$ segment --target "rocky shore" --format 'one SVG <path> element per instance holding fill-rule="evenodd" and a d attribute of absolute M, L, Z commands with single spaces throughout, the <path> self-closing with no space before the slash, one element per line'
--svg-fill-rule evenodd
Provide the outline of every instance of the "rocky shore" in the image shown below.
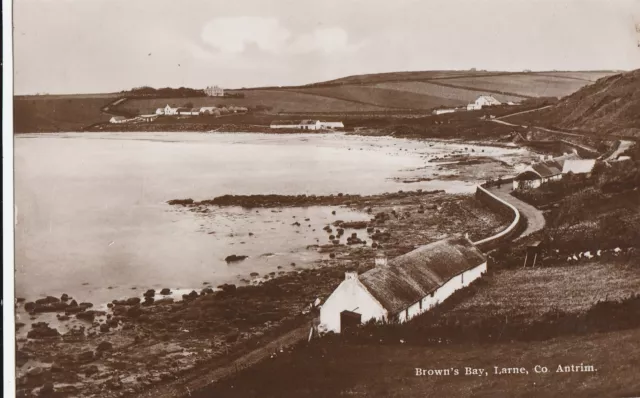
<path fill-rule="evenodd" d="M 363 272 L 373 265 L 373 256 L 382 249 L 390 258 L 405 253 L 422 244 L 466 231 L 472 239 L 490 235 L 505 227 L 508 221 L 484 207 L 470 195 L 449 195 L 438 191 L 428 192 L 418 190 L 367 196 L 356 195 L 296 196 L 266 195 L 240 196 L 227 195 L 209 200 L 197 201 L 191 199 L 170 201 L 177 208 L 205 217 L 210 206 L 272 207 L 329 205 L 338 216 L 345 207 L 371 215 L 368 221 L 336 220 L 324 227 L 327 241 L 309 242 L 308 250 L 317 250 L 323 257 L 309 269 L 301 269 L 291 264 L 283 264 L 280 271 L 263 275 L 253 272 L 247 276 L 246 285 L 221 285 L 215 288 L 204 283 L 202 288 L 177 297 L 168 288 L 157 291 L 150 289 L 140 296 L 116 298 L 106 305 L 78 302 L 67 294 L 60 297 L 50 296 L 18 303 L 34 320 L 26 334 L 17 341 L 17 396 L 98 396 L 111 397 L 141 395 L 158 386 L 183 383 L 185 378 L 217 369 L 238 357 L 293 329 L 310 326 L 316 307 L 343 280 L 346 269 Z M 41 320 L 47 313 L 56 313 L 56 322 L 75 325 L 64 333 Z M 243 261 L 243 252 L 228 257 L 229 262 Z M 305 224 L 288 226 L 292 228 L 307 228 Z"/>

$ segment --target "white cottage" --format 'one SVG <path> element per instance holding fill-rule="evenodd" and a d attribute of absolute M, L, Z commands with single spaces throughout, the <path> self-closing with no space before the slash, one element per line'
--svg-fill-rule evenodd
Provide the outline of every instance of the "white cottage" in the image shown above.
<path fill-rule="evenodd" d="M 488 95 L 480 95 L 475 101 L 475 102 L 467 105 L 467 110 L 478 110 L 485 106 L 491 106 L 500 105 L 501 103 L 496 99 L 492 96 Z"/>
<path fill-rule="evenodd" d="M 167 104 L 164 108 L 158 108 L 155 113 L 158 115 L 166 115 L 168 116 L 173 115 L 177 115 L 178 113 L 179 108 L 177 107 L 174 108 Z"/>
<path fill-rule="evenodd" d="M 430 309 L 443 301 L 456 291 L 467 286 L 487 272 L 487 259 L 466 237 L 454 237 L 426 245 L 387 262 L 385 258 L 378 257 L 374 268 L 360 275 L 354 272 L 346 272 L 344 281 L 338 286 L 321 307 L 320 314 L 320 329 L 341 333 L 342 324 L 348 322 L 365 323 L 372 320 L 384 322 L 393 321 L 404 322 Z"/>
<path fill-rule="evenodd" d="M 567 154 L 554 158 L 539 162 L 529 166 L 522 172 L 515 177 L 513 181 L 513 189 L 529 189 L 541 187 L 539 186 L 550 181 L 556 181 L 562 179 L 562 175 L 565 174 L 564 170 L 566 163 L 570 161 L 579 160 L 580 158 L 577 154 L 573 153 L 571 154 Z"/>

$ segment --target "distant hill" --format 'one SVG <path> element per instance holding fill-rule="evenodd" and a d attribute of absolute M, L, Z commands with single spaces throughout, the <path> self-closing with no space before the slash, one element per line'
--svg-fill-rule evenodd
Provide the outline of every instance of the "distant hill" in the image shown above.
<path fill-rule="evenodd" d="M 594 133 L 611 134 L 640 138 L 640 68 L 633 71 L 606 77 L 600 79 L 594 84 L 586 86 L 574 93 L 564 98 L 551 108 L 536 113 L 535 118 L 542 123 L 560 128 L 585 131 Z"/>
<path fill-rule="evenodd" d="M 342 118 L 356 114 L 429 114 L 433 108 L 463 106 L 475 100 L 479 95 L 490 94 L 502 102 L 512 101 L 516 102 L 532 98 L 565 96 L 593 83 L 599 78 L 616 74 L 611 71 L 547 72 L 429 71 L 416 72 L 400 72 L 351 76 L 329 81 L 300 86 L 251 88 L 225 91 L 237 97 L 206 97 L 194 90 L 194 97 L 170 93 L 164 98 L 157 89 L 148 98 L 129 91 L 114 94 L 57 96 L 53 95 L 14 97 L 16 131 L 21 132 L 76 130 L 95 123 L 108 121 L 109 115 L 102 112 L 102 108 L 119 97 L 130 98 L 116 107 L 112 107 L 111 112 L 125 112 L 134 114 L 154 112 L 156 108 L 171 104 L 181 105 L 187 102 L 196 106 L 243 106 L 265 115 L 293 117 L 299 114 L 324 116 L 331 115 Z"/>

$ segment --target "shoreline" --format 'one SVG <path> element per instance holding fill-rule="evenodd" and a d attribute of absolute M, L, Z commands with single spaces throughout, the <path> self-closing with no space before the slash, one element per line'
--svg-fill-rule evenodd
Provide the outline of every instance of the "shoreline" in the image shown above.
<path fill-rule="evenodd" d="M 281 274 L 255 285 L 238 286 L 234 285 L 205 286 L 182 296 L 182 300 L 168 299 L 156 291 L 139 292 L 133 297 L 120 297 L 107 304 L 105 311 L 86 303 L 72 303 L 73 299 L 51 298 L 29 305 L 36 319 L 29 339 L 18 340 L 18 357 L 22 366 L 17 369 L 18 390 L 37 389 L 46 379 L 56 383 L 56 391 L 74 396 L 85 396 L 98 393 L 116 397 L 122 392 L 129 394 L 142 393 L 156 384 L 186 377 L 192 372 L 213 370 L 250 349 L 277 331 L 287 331 L 310 322 L 316 299 L 323 300 L 342 279 L 346 270 L 366 271 L 372 265 L 376 250 L 370 242 L 364 245 L 361 241 L 377 242 L 390 257 L 412 250 L 417 245 L 440 239 L 444 234 L 459 233 L 461 225 L 466 225 L 473 235 L 487 235 L 504 227 L 505 221 L 467 195 L 412 191 L 368 196 L 327 196 L 320 199 L 330 201 L 332 206 L 348 206 L 371 214 L 371 221 L 349 225 L 359 231 L 357 240 L 335 244 L 329 239 L 310 248 L 323 253 L 323 258 L 310 269 L 298 270 L 291 266 Z M 76 319 L 78 324 L 62 335 L 47 325 L 38 322 L 40 311 L 53 311 L 63 323 Z M 183 207 L 187 212 L 213 206 L 204 201 L 195 207 Z M 335 234 L 341 226 L 335 222 L 328 226 Z M 290 206 L 298 204 L 299 196 L 293 196 Z"/>

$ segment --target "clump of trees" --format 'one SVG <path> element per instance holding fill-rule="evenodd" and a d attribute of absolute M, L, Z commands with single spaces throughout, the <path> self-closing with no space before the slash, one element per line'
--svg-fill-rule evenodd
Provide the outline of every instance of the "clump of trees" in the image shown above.
<path fill-rule="evenodd" d="M 148 86 L 140 86 L 142 87 L 137 87 L 130 90 L 124 90 L 120 93 L 130 98 L 177 98 L 200 97 L 206 96 L 204 90 L 183 87 L 175 88 L 167 87 L 158 89 Z"/>

